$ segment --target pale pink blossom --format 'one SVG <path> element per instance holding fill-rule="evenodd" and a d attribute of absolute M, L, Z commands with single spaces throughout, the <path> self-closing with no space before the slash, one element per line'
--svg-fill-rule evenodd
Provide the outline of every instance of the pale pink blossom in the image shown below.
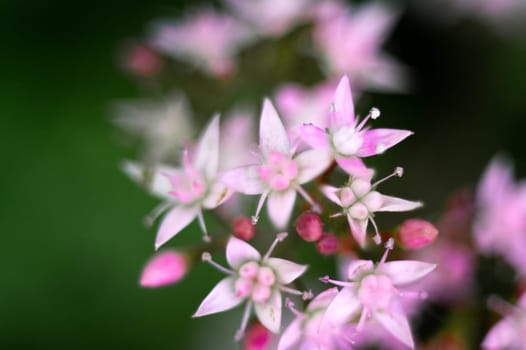
<path fill-rule="evenodd" d="M 188 269 L 188 259 L 186 255 L 175 251 L 164 251 L 156 255 L 148 261 L 142 272 L 140 280 L 140 286 L 148 288 L 157 288 L 178 282 L 184 277 Z"/>
<path fill-rule="evenodd" d="M 506 160 L 497 157 L 491 161 L 486 170 L 478 187 L 476 199 L 476 210 L 473 233 L 473 237 L 478 248 L 482 253 L 500 255 L 510 263 L 519 273 L 526 276 L 526 182 L 516 183 L 513 179 L 512 166 Z"/>
<path fill-rule="evenodd" d="M 338 11 L 324 8 L 320 14 L 314 28 L 313 36 L 315 45 L 318 49 L 326 72 L 329 77 L 335 77 L 347 74 L 360 90 L 369 89 L 402 91 L 407 89 L 407 74 L 402 66 L 394 59 L 382 51 L 381 47 L 391 32 L 399 12 L 396 8 L 378 2 L 374 2 Z"/>
<path fill-rule="evenodd" d="M 333 217 L 346 216 L 349 224 L 351 233 L 356 242 L 363 248 L 366 244 L 366 238 L 367 228 L 369 221 L 373 225 L 375 232 L 374 240 L 377 244 L 381 243 L 381 238 L 375 221 L 373 217 L 375 212 L 394 212 L 409 211 L 422 206 L 421 202 L 410 201 L 395 197 L 384 195 L 377 191 L 377 186 L 384 181 L 393 176 L 402 176 L 403 172 L 403 168 L 397 167 L 392 174 L 374 183 L 371 183 L 372 171 L 365 175 L 357 177 L 351 176 L 347 184 L 343 187 L 338 188 L 330 185 L 322 185 L 321 190 L 327 198 L 336 204 L 342 207 L 342 211 L 331 216 Z"/>
<path fill-rule="evenodd" d="M 488 333 L 484 339 L 481 347 L 486 350 L 524 350 L 525 346 L 526 322 L 526 293 L 520 299 L 516 306 L 507 305 L 502 302 L 498 303 L 504 306 L 500 308 L 507 310 L 501 310 L 506 314 L 504 318 L 495 325 L 493 327 Z"/>
<path fill-rule="evenodd" d="M 309 304 L 304 312 L 301 312 L 295 308 L 291 300 L 286 301 L 287 307 L 294 313 L 296 317 L 284 331 L 281 336 L 277 349 L 278 350 L 311 349 L 336 350 L 348 350 L 352 349 L 352 340 L 346 333 L 349 327 L 344 325 L 340 327 L 321 327 L 326 325 L 322 324 L 323 316 L 328 306 L 338 294 L 338 288 L 331 288 L 317 295 Z"/>
<path fill-rule="evenodd" d="M 160 50 L 168 54 L 196 65 L 207 73 L 217 76 L 223 76 L 231 74 L 235 69 L 235 56 L 239 50 L 251 40 L 252 36 L 248 28 L 231 16 L 217 12 L 209 8 L 204 8 L 190 15 L 178 22 L 159 24 L 152 40 L 152 44 Z"/>
<path fill-rule="evenodd" d="M 427 295 L 423 292 L 404 291 L 403 287 L 424 277 L 434 269 L 436 265 L 418 261 L 405 260 L 386 262 L 388 251 L 393 248 L 394 242 L 392 237 L 386 244 L 386 250 L 380 262 L 376 265 L 371 260 L 356 260 L 348 265 L 347 276 L 347 281 L 332 280 L 327 276 L 319 279 L 323 282 L 343 287 L 327 308 L 323 319 L 324 327 L 338 327 L 349 322 L 359 315 L 359 321 L 356 327 L 356 333 L 361 333 L 368 320 L 372 319 L 382 325 L 384 329 L 410 348 L 414 348 L 414 343 L 407 317 L 400 302 L 402 298 L 422 298 Z"/>
<path fill-rule="evenodd" d="M 314 1 L 311 0 L 224 0 L 229 6 L 233 12 L 246 21 L 253 27 L 255 31 L 262 35 L 266 35 L 275 37 L 283 35 L 294 26 L 298 24 L 304 19 L 304 15 Z"/>
<path fill-rule="evenodd" d="M 310 298 L 310 292 L 301 292 L 286 286 L 302 275 L 307 269 L 307 265 L 300 265 L 284 259 L 270 257 L 276 245 L 286 237 L 287 233 L 280 233 L 263 258 L 258 251 L 246 242 L 234 237 L 229 238 L 226 248 L 226 259 L 231 268 L 226 268 L 213 261 L 209 253 L 203 253 L 203 260 L 209 263 L 228 276 L 219 282 L 203 301 L 193 317 L 198 317 L 229 310 L 245 302 L 245 308 L 240 328 L 236 334 L 236 339 L 240 340 L 244 335 L 252 311 L 253 309 L 260 323 L 273 333 L 278 333 L 281 325 L 282 303 L 282 294 L 283 292 Z"/>
<path fill-rule="evenodd" d="M 261 159 L 259 163 L 237 168 L 226 172 L 222 178 L 225 183 L 236 191 L 249 195 L 261 194 L 254 219 L 256 223 L 263 204 L 267 199 L 267 207 L 270 219 L 276 227 L 283 228 L 287 225 L 296 199 L 296 193 L 299 192 L 312 206 L 316 205 L 301 186 L 303 184 L 312 180 L 329 167 L 331 161 L 330 156 L 326 150 L 308 150 L 298 154 L 294 154 L 295 148 L 291 146 L 285 129 L 272 103 L 266 99 L 261 113 L 259 135 L 259 150 Z"/>
<path fill-rule="evenodd" d="M 203 215 L 203 209 L 215 209 L 230 197 L 231 192 L 219 179 L 218 173 L 219 165 L 219 118 L 217 114 L 209 124 L 199 139 L 194 152 L 184 151 L 182 168 L 175 168 L 165 165 L 157 166 L 150 175 L 150 191 L 164 200 L 159 206 L 154 209 L 149 218 L 152 221 L 170 208 L 162 220 L 156 236 L 155 245 L 156 250 L 197 218 L 204 234 L 205 240 L 209 239 Z M 141 165 L 131 162 L 125 162 L 123 169 L 131 177 L 137 180 L 142 179 L 145 170 Z"/>
<path fill-rule="evenodd" d="M 366 125 L 369 119 L 377 119 L 380 115 L 380 111 L 374 107 L 363 120 L 359 121 L 354 112 L 354 106 L 349 79 L 343 75 L 336 89 L 329 113 L 329 121 L 326 127 L 309 124 L 302 127 L 301 134 L 303 141 L 313 148 L 329 151 L 340 167 L 352 175 L 362 174 L 365 169 L 361 158 L 380 154 L 413 134 L 411 131 L 394 129 L 369 129 Z"/>

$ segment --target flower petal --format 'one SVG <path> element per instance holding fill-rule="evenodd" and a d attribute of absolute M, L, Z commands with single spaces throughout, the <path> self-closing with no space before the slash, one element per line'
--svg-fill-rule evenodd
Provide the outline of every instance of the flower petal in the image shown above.
<path fill-rule="evenodd" d="M 515 338 L 519 336 L 515 327 L 516 327 L 514 322 L 508 318 L 504 318 L 504 319 L 500 321 L 494 326 L 493 326 L 484 339 L 482 343 L 482 348 L 489 350 L 495 350 L 506 349 L 511 348 Z"/>
<path fill-rule="evenodd" d="M 294 205 L 296 197 L 296 189 L 290 189 L 283 192 L 271 192 L 269 196 L 268 195 L 267 206 L 268 212 L 270 219 L 277 229 L 281 229 L 286 227 L 289 221 Z"/>
<path fill-rule="evenodd" d="M 390 312 L 384 311 L 374 311 L 373 315 L 383 326 L 386 330 L 402 342 L 412 349 L 414 349 L 414 343 L 409 324 L 406 315 L 402 312 L 401 307 L 395 306 L 391 308 Z"/>
<path fill-rule="evenodd" d="M 322 129 L 314 125 L 310 124 L 306 124 L 300 127 L 299 132 L 301 138 L 306 144 L 315 149 L 330 149 L 329 137 L 326 132 Z"/>
<path fill-rule="evenodd" d="M 255 312 L 261 324 L 274 333 L 278 333 L 280 328 L 281 320 L 282 308 L 282 304 L 281 293 L 278 291 L 274 291 L 271 296 L 269 300 L 264 304 L 256 303 L 254 304 Z"/>
<path fill-rule="evenodd" d="M 169 193 L 172 189 L 171 183 L 165 174 L 172 174 L 181 173 L 180 169 L 175 168 L 165 165 L 159 165 L 152 169 L 148 169 L 139 163 L 131 161 L 125 161 L 121 163 L 121 168 L 124 173 L 134 181 L 139 184 L 146 187 L 149 192 L 154 195 L 163 198 L 173 198 Z"/>
<path fill-rule="evenodd" d="M 196 168 L 204 173 L 208 179 L 214 178 L 218 171 L 219 157 L 219 115 L 215 115 L 202 135 L 200 136 L 196 150 L 194 164 Z"/>
<path fill-rule="evenodd" d="M 299 174 L 297 180 L 298 183 L 301 184 L 308 182 L 320 175 L 329 167 L 332 161 L 331 154 L 326 150 L 307 150 L 296 156 L 295 159 L 299 167 Z"/>
<path fill-rule="evenodd" d="M 234 277 L 226 277 L 218 283 L 202 302 L 192 317 L 199 317 L 232 309 L 244 301 L 245 298 L 235 296 L 234 284 L 235 282 Z"/>
<path fill-rule="evenodd" d="M 321 188 L 322 193 L 330 200 L 340 206 L 342 206 L 341 200 L 340 199 L 337 193 L 340 189 L 330 185 L 322 185 Z"/>
<path fill-rule="evenodd" d="M 323 317 L 321 328 L 329 327 L 327 328 L 337 327 L 348 322 L 359 310 L 361 305 L 355 291 L 355 287 L 344 287 L 334 298 L 327 308 Z"/>
<path fill-rule="evenodd" d="M 353 218 L 349 215 L 347 215 L 347 217 L 350 227 L 351 233 L 354 238 L 358 244 L 363 248 L 366 244 L 366 235 L 367 231 L 368 219 L 362 220 L 357 220 Z"/>
<path fill-rule="evenodd" d="M 221 182 L 225 183 L 229 187 L 234 190 L 245 194 L 250 195 L 260 194 L 266 191 L 266 186 L 261 180 L 258 171 L 258 165 L 248 165 L 250 166 L 245 166 L 226 171 L 220 177 Z"/>
<path fill-rule="evenodd" d="M 376 211 L 392 212 L 409 211 L 420 207 L 423 205 L 422 202 L 405 200 L 400 198 L 384 195 L 382 195 L 383 203 L 382 207 Z"/>
<path fill-rule="evenodd" d="M 208 209 L 212 209 L 217 207 L 229 199 L 234 192 L 224 184 L 220 182 L 216 182 L 211 185 L 211 187 L 207 196 L 203 202 L 203 206 Z"/>
<path fill-rule="evenodd" d="M 226 258 L 228 263 L 232 268 L 237 269 L 246 261 L 260 261 L 261 257 L 260 253 L 252 246 L 246 242 L 237 238 L 232 236 L 229 240 L 226 247 Z"/>
<path fill-rule="evenodd" d="M 414 133 L 412 131 L 395 129 L 374 129 L 365 131 L 363 137 L 363 141 L 362 145 L 356 154 L 360 157 L 366 157 L 382 153 L 386 150 L 392 147 L 411 135 Z"/>
<path fill-rule="evenodd" d="M 265 155 L 272 151 L 276 151 L 286 155 L 290 155 L 291 151 L 290 145 L 287 133 L 283 124 L 277 112 L 269 99 L 265 99 L 264 102 L 261 114 L 260 124 L 259 145 L 262 151 Z"/>
<path fill-rule="evenodd" d="M 290 325 L 285 329 L 281 336 L 280 340 L 278 344 L 277 350 L 288 350 L 297 349 L 296 345 L 299 341 L 301 337 L 303 332 L 301 327 L 302 323 L 302 319 L 298 318 L 292 321 Z"/>
<path fill-rule="evenodd" d="M 384 263 L 378 266 L 378 271 L 387 274 L 395 285 L 401 285 L 411 283 L 423 277 L 432 271 L 436 268 L 436 264 L 433 264 L 424 262 L 408 260 L 401 260 L 397 261 L 392 261 Z"/>
<path fill-rule="evenodd" d="M 194 220 L 198 214 L 200 210 L 200 208 L 196 206 L 192 207 L 182 206 L 183 205 L 175 207 L 165 215 L 158 230 L 155 242 L 155 249 L 157 249 L 177 234 Z"/>
<path fill-rule="evenodd" d="M 333 102 L 334 112 L 330 113 L 331 118 L 330 123 L 330 127 L 332 128 L 355 123 L 354 112 L 354 105 L 349 80 L 347 76 L 343 76 L 340 81 L 336 89 Z"/>
<path fill-rule="evenodd" d="M 355 157 L 351 156 L 352 157 L 347 157 L 337 156 L 336 159 L 337 164 L 347 173 L 352 176 L 356 177 L 365 178 L 371 178 L 374 172 L 372 169 L 368 169 L 365 165 L 360 158 Z"/>
<path fill-rule="evenodd" d="M 277 258 L 268 258 L 267 261 L 268 265 L 275 270 L 278 280 L 281 284 L 289 284 L 303 274 L 307 270 L 308 266 L 295 263 L 288 260 Z"/>
<path fill-rule="evenodd" d="M 307 310 L 313 310 L 319 308 L 327 308 L 334 298 L 338 295 L 339 291 L 336 287 L 334 287 L 324 291 L 319 294 L 312 300 L 309 303 Z"/>

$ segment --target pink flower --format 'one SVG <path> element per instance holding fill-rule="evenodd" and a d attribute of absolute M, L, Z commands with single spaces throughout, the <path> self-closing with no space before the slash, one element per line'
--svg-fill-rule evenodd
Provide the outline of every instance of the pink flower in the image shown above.
<path fill-rule="evenodd" d="M 303 19 L 303 15 L 312 3 L 312 0 L 289 0 L 285 1 L 279 0 L 224 0 L 235 13 L 252 25 L 258 33 L 275 37 L 283 35 L 293 26 L 297 24 Z"/>
<path fill-rule="evenodd" d="M 435 240 L 439 233 L 437 228 L 433 224 L 428 221 L 419 219 L 408 219 L 401 224 L 400 229 L 398 233 L 401 244 L 408 249 L 418 249 L 428 245 Z"/>
<path fill-rule="evenodd" d="M 203 253 L 203 260 L 209 263 L 229 276 L 219 282 L 203 301 L 193 317 L 198 317 L 229 310 L 245 302 L 245 308 L 241 326 L 235 337 L 239 341 L 243 336 L 253 308 L 261 324 L 274 333 L 278 333 L 280 328 L 282 303 L 281 293 L 284 292 L 302 296 L 308 299 L 310 292 L 301 292 L 285 286 L 290 283 L 306 272 L 307 266 L 294 263 L 290 261 L 278 258 L 271 258 L 270 255 L 277 244 L 286 238 L 287 233 L 280 233 L 263 258 L 250 244 L 231 236 L 226 248 L 226 257 L 231 269 L 225 268 L 213 261 L 209 253 Z"/>
<path fill-rule="evenodd" d="M 340 326 L 352 320 L 356 315 L 361 314 L 356 329 L 358 333 L 362 331 L 368 319 L 372 318 L 383 326 L 383 328 L 409 347 L 414 349 L 414 344 L 408 321 L 400 302 L 400 297 L 425 297 L 425 293 L 404 291 L 400 288 L 420 279 L 432 271 L 437 265 L 422 262 L 405 260 L 385 262 L 389 250 L 393 248 L 394 241 L 392 237 L 386 244 L 386 250 L 380 262 L 376 266 L 371 260 L 356 260 L 349 264 L 347 274 L 348 281 L 331 280 L 328 276 L 321 278 L 322 282 L 334 284 L 343 287 L 327 308 L 323 321 L 325 327 Z"/>
<path fill-rule="evenodd" d="M 322 322 L 323 316 L 327 308 L 338 294 L 338 288 L 331 288 L 321 293 L 312 300 L 304 312 L 298 311 L 290 300 L 286 301 L 287 307 L 297 316 L 284 331 L 280 339 L 277 350 L 310 349 L 337 350 L 352 349 L 351 341 L 345 333 L 346 328 L 343 324 L 340 328 L 335 327 L 327 328 L 322 328 Z"/>
<path fill-rule="evenodd" d="M 376 223 L 373 218 L 374 213 L 383 211 L 392 212 L 407 211 L 415 209 L 421 206 L 422 202 L 415 202 L 381 194 L 376 189 L 379 184 L 393 176 L 402 176 L 403 172 L 402 168 L 398 167 L 391 175 L 372 184 L 371 183 L 372 171 L 367 175 L 359 177 L 350 177 L 349 181 L 344 187 L 338 188 L 328 185 L 323 185 L 321 189 L 325 196 L 333 202 L 342 207 L 342 211 L 331 216 L 333 217 L 346 216 L 350 227 L 351 233 L 357 243 L 364 247 L 366 243 L 366 235 L 368 223 L 371 222 L 375 230 L 374 242 L 378 244 L 382 242 Z"/>
<path fill-rule="evenodd" d="M 245 26 L 230 16 L 219 13 L 207 7 L 198 11 L 180 22 L 160 24 L 152 40 L 152 44 L 164 52 L 198 66 L 208 73 L 217 76 L 230 75 L 235 69 L 235 53 L 251 39 L 252 35 Z"/>
<path fill-rule="evenodd" d="M 506 349 L 511 350 L 519 350 L 524 349 L 524 336 L 526 333 L 526 293 L 520 299 L 517 306 L 514 307 L 510 305 L 505 306 L 507 315 L 490 330 L 483 341 L 482 348 L 488 350 L 502 350 Z"/>
<path fill-rule="evenodd" d="M 380 115 L 380 111 L 374 107 L 370 112 L 361 122 L 355 116 L 350 84 L 348 79 L 345 75 L 340 81 L 336 89 L 329 116 L 329 121 L 326 128 L 314 125 L 303 125 L 301 132 L 302 138 L 311 148 L 329 151 L 341 168 L 351 175 L 363 174 L 365 167 L 360 158 L 372 156 L 382 153 L 411 135 L 412 131 L 393 129 L 370 129 L 365 125 L 370 118 L 377 119 Z"/>
<path fill-rule="evenodd" d="M 222 178 L 225 183 L 236 191 L 250 195 L 262 194 L 254 218 L 256 223 L 263 204 L 268 196 L 267 206 L 270 218 L 276 227 L 283 228 L 287 225 L 295 202 L 297 191 L 312 205 L 316 206 L 310 197 L 303 189 L 301 185 L 310 181 L 323 172 L 330 164 L 331 160 L 327 150 L 310 150 L 294 155 L 294 149 L 290 144 L 286 131 L 275 109 L 270 101 L 265 99 L 261 114 L 259 139 L 260 163 L 241 167 L 225 172 Z"/>
<path fill-rule="evenodd" d="M 147 288 L 156 288 L 175 283 L 182 279 L 185 275 L 188 269 L 187 257 L 185 255 L 175 251 L 165 251 L 156 255 L 151 259 L 147 263 L 143 270 L 140 281 L 140 286 Z"/>
<path fill-rule="evenodd" d="M 514 183 L 511 164 L 501 158 L 495 158 L 488 166 L 479 185 L 476 198 L 476 212 L 473 231 L 475 243 L 480 251 L 485 254 L 496 254 L 501 256 L 514 266 L 517 271 L 526 276 L 526 183 Z"/>
<path fill-rule="evenodd" d="M 398 11 L 391 6 L 387 6 L 378 2 L 374 2 L 351 9 L 347 8 L 342 11 L 327 10 L 325 6 L 314 29 L 313 36 L 314 42 L 321 54 L 325 69 L 330 77 L 348 74 L 360 89 L 369 88 L 400 91 L 407 89 L 406 74 L 404 68 L 388 55 L 381 51 L 381 47 L 390 33 L 398 16 Z"/>
<path fill-rule="evenodd" d="M 162 165 L 156 168 L 151 175 L 150 191 L 165 200 L 150 214 L 149 220 L 152 221 L 164 212 L 172 208 L 164 217 L 158 230 L 155 245 L 156 250 L 197 218 L 204 234 L 205 240 L 209 240 L 208 234 L 202 213 L 202 209 L 213 209 L 220 205 L 230 197 L 231 192 L 223 183 L 218 180 L 219 156 L 219 118 L 217 114 L 212 120 L 199 139 L 194 153 L 191 157 L 187 149 L 183 154 L 183 168 L 174 168 Z M 125 172 L 135 179 L 141 179 L 144 169 L 136 163 L 128 162 L 124 165 Z"/>

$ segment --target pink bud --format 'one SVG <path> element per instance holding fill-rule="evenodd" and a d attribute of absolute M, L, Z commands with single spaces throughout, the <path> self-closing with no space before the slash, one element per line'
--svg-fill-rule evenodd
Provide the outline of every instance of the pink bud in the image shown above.
<path fill-rule="evenodd" d="M 256 322 L 247 330 L 245 339 L 244 350 L 268 350 L 270 347 L 272 339 L 272 335 L 270 331 L 258 322 Z"/>
<path fill-rule="evenodd" d="M 235 218 L 232 225 L 233 234 L 238 238 L 247 241 L 251 240 L 256 234 L 255 227 L 252 223 L 251 219 L 244 216 Z"/>
<path fill-rule="evenodd" d="M 308 242 L 313 242 L 319 240 L 323 234 L 322 229 L 322 222 L 319 216 L 312 212 L 305 212 L 299 216 L 296 222 L 296 230 L 300 237 L 304 240 Z"/>
<path fill-rule="evenodd" d="M 183 278 L 188 269 L 188 264 L 186 255 L 173 251 L 165 251 L 158 254 L 148 261 L 143 270 L 140 280 L 140 286 L 147 288 L 155 288 L 165 286 L 177 282 Z"/>
<path fill-rule="evenodd" d="M 429 244 L 435 240 L 438 234 L 438 229 L 434 225 L 427 221 L 419 219 L 409 219 L 404 221 L 400 227 L 399 234 L 399 239 L 402 245 L 408 249 L 418 249 L 425 246 Z"/>
<path fill-rule="evenodd" d="M 325 255 L 330 255 L 334 254 L 338 251 L 339 247 L 339 243 L 338 239 L 334 234 L 330 233 L 324 233 L 320 240 L 317 242 L 316 246 L 320 254 Z"/>
<path fill-rule="evenodd" d="M 139 75 L 147 76 L 151 76 L 159 72 L 162 64 L 160 59 L 158 55 L 152 50 L 144 46 L 138 45 L 132 47 L 128 54 L 127 61 L 127 65 L 130 70 L 135 73 Z"/>

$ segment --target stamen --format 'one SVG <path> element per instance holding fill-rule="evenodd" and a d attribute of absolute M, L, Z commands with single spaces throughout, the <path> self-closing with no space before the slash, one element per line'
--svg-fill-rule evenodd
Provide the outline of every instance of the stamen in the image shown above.
<path fill-rule="evenodd" d="M 183 151 L 183 166 L 186 173 L 191 167 L 192 167 L 189 154 L 188 148 L 185 147 Z"/>
<path fill-rule="evenodd" d="M 284 286 L 279 286 L 279 289 L 284 292 L 289 294 L 294 295 L 301 296 L 303 300 L 308 300 L 312 298 L 313 296 L 313 294 L 311 290 L 305 291 L 301 291 L 291 288 Z"/>
<path fill-rule="evenodd" d="M 365 125 L 369 119 L 370 118 L 374 120 L 378 118 L 381 114 L 380 110 L 378 108 L 374 107 L 373 107 L 366 116 L 360 123 L 356 129 L 357 130 L 361 130 Z"/>
<path fill-rule="evenodd" d="M 336 218 L 344 215 L 344 213 L 342 212 L 338 212 L 340 213 L 336 213 L 329 216 L 331 218 Z"/>
<path fill-rule="evenodd" d="M 281 232 L 283 233 L 278 233 L 275 239 L 269 248 L 266 254 L 264 255 L 263 260 L 265 260 L 269 258 L 275 248 L 277 244 L 283 241 L 288 235 L 288 233 L 286 232 Z"/>
<path fill-rule="evenodd" d="M 357 332 L 361 332 L 362 331 L 369 313 L 367 308 L 364 307 L 361 314 L 356 330 Z"/>
<path fill-rule="evenodd" d="M 330 277 L 328 276 L 324 276 L 318 279 L 323 283 L 330 283 L 337 286 L 346 287 L 351 287 L 355 285 L 355 282 L 347 282 L 330 279 Z"/>
<path fill-rule="evenodd" d="M 394 176 L 398 177 L 402 177 L 404 172 L 403 168 L 401 167 L 396 167 L 393 172 L 393 173 L 373 183 L 371 187 L 374 188 L 378 186 L 380 184 Z"/>
<path fill-rule="evenodd" d="M 252 305 L 252 301 L 249 300 L 246 304 L 245 307 L 240 327 L 236 332 L 234 339 L 237 341 L 239 341 L 244 337 L 246 328 L 247 326 L 251 311 Z"/>
<path fill-rule="evenodd" d="M 378 245 L 382 243 L 381 239 L 381 235 L 380 234 L 376 223 L 374 219 L 370 216 L 369 215 L 369 219 L 373 226 L 375 230 L 375 234 L 373 237 L 373 241 Z"/>
<path fill-rule="evenodd" d="M 204 262 L 206 262 L 220 271 L 228 275 L 230 275 L 234 274 L 234 271 L 231 270 L 224 267 L 213 260 L 210 253 L 205 251 L 206 252 L 203 252 L 201 256 L 201 260 Z"/>
<path fill-rule="evenodd" d="M 203 233 L 203 241 L 208 242 L 206 243 L 211 242 L 211 238 L 208 233 L 204 219 L 202 211 L 200 211 L 198 215 L 198 219 L 199 225 Z"/>
<path fill-rule="evenodd" d="M 393 250 L 394 246 L 394 240 L 392 237 L 388 239 L 388 240 L 384 245 L 386 249 L 378 265 L 378 266 L 382 265 L 386 261 L 388 254 L 390 250 Z"/>
<path fill-rule="evenodd" d="M 294 303 L 291 299 L 287 297 L 285 300 L 285 305 L 295 316 L 299 318 L 303 318 L 303 319 L 307 317 L 306 315 L 295 308 Z"/>
<path fill-rule="evenodd" d="M 269 191 L 267 191 L 262 194 L 258 202 L 258 203 L 255 215 L 253 216 L 252 217 L 252 224 L 255 225 L 256 225 L 259 219 L 259 215 L 263 205 L 269 193 Z"/>
<path fill-rule="evenodd" d="M 310 196 L 301 186 L 297 185 L 295 187 L 298 192 L 311 206 L 311 210 L 319 214 L 321 213 L 321 207 L 316 203 L 314 201 Z"/>
<path fill-rule="evenodd" d="M 173 205 L 173 204 L 167 201 L 161 203 L 154 208 L 149 214 L 144 217 L 143 221 L 145 226 L 150 227 L 152 226 L 157 218 L 171 206 Z"/>

